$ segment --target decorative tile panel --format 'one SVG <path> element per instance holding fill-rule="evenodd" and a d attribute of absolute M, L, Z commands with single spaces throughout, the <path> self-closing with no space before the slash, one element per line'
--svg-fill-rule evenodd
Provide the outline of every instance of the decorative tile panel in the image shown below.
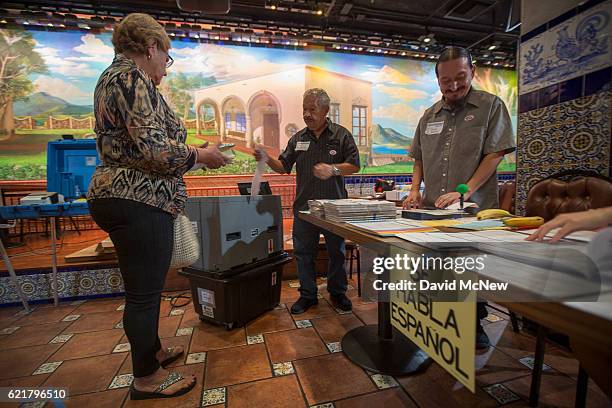
<path fill-rule="evenodd" d="M 121 343 L 117 345 L 116 345 L 112 352 L 113 353 L 127 352 L 131 350 L 131 348 L 130 343 Z"/>
<path fill-rule="evenodd" d="M 543 108 L 519 114 L 516 187 L 516 214 L 524 214 L 526 201 L 529 190 L 539 181 L 558 172 L 575 169 L 596 171 L 607 176 L 610 168 L 611 143 L 610 138 L 612 99 L 612 91 L 607 91 Z"/>
<path fill-rule="evenodd" d="M 610 38 L 612 6 L 612 1 L 607 1 L 585 11 L 546 31 L 520 44 L 520 72 L 519 95 L 539 89 L 610 66 L 612 58 L 612 42 Z"/>
<path fill-rule="evenodd" d="M 247 336 L 247 344 L 250 345 L 262 343 L 266 342 L 265 341 L 264 336 L 261 334 L 257 334 L 259 335 Z"/>
<path fill-rule="evenodd" d="M 301 329 L 303 328 L 307 328 L 312 327 L 312 325 L 311 321 L 306 319 L 307 320 L 296 320 L 295 323 L 297 327 Z"/>
<path fill-rule="evenodd" d="M 206 361 L 206 352 L 197 352 L 199 353 L 194 353 L 188 354 L 185 364 L 190 365 L 188 364 L 193 364 L 202 363 Z"/>
<path fill-rule="evenodd" d="M 181 328 L 177 330 L 176 334 L 177 338 L 179 336 L 188 336 L 192 335 L 193 331 L 193 327 L 189 327 L 185 328 Z"/>
<path fill-rule="evenodd" d="M 274 376 L 280 376 L 294 374 L 295 372 L 293 365 L 291 362 L 283 362 L 281 363 L 274 363 L 273 366 Z"/>
<path fill-rule="evenodd" d="M 483 388 L 483 390 L 493 398 L 501 405 L 508 404 L 508 403 L 520 400 L 520 397 L 515 394 L 509 389 L 502 384 L 493 384 Z"/>
<path fill-rule="evenodd" d="M 71 339 L 73 335 L 74 334 L 60 334 L 52 339 L 49 343 L 50 344 L 55 344 L 64 343 Z"/>
<path fill-rule="evenodd" d="M 384 389 L 398 386 L 399 385 L 395 379 L 392 376 L 379 374 L 375 374 L 371 376 L 371 377 L 374 382 L 379 389 Z"/>
<path fill-rule="evenodd" d="M 57 275 L 58 279 L 58 295 L 60 299 L 84 296 L 98 296 L 104 294 L 118 294 L 124 292 L 122 279 L 118 268 L 107 268 L 91 270 L 75 270 L 71 267 L 69 270 L 59 271 Z M 53 298 L 51 287 L 52 274 L 44 270 L 26 275 L 17 275 L 17 281 L 22 291 L 29 301 L 45 300 Z M 0 304 L 20 303 L 20 300 L 8 275 L 1 275 L 0 280 Z"/>
<path fill-rule="evenodd" d="M 226 401 L 226 387 L 216 388 L 212 389 L 204 390 L 202 396 L 202 407 L 210 406 L 218 404 L 224 404 Z"/>
<path fill-rule="evenodd" d="M 38 367 L 32 374 L 32 375 L 45 374 L 52 373 L 64 362 L 62 361 L 59 361 L 55 362 L 45 363 Z"/>
<path fill-rule="evenodd" d="M 133 380 L 134 379 L 133 374 L 129 373 L 130 374 L 124 374 L 116 376 L 113 380 L 108 388 L 108 389 L 112 389 L 128 387 L 132 384 Z"/>

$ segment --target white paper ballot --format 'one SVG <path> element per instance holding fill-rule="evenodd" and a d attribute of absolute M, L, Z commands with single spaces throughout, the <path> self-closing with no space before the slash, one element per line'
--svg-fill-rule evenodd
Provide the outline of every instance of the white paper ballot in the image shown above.
<path fill-rule="evenodd" d="M 187 171 L 191 171 L 198 170 L 204 168 L 206 168 L 204 164 L 202 163 L 195 162 L 194 165 Z M 234 156 L 229 154 L 224 154 L 222 155 L 228 159 L 227 165 L 228 164 L 233 162 Z"/>
<path fill-rule="evenodd" d="M 460 208 L 460 202 L 456 202 L 446 207 L 446 209 L 451 210 L 459 210 Z M 464 202 L 464 208 L 474 207 L 477 208 L 478 206 L 476 203 L 472 202 Z"/>
<path fill-rule="evenodd" d="M 589 243 L 597 233 L 596 231 L 576 231 L 564 237 L 565 240 L 570 240 L 582 242 Z M 559 230 L 559 228 L 555 228 L 547 233 L 545 241 L 551 239 Z M 528 230 L 519 230 L 518 232 L 525 235 L 530 235 L 538 229 L 530 229 Z"/>
<path fill-rule="evenodd" d="M 257 164 L 256 170 L 252 180 L 251 187 L 251 196 L 255 196 L 259 194 L 260 187 L 262 175 L 263 174 L 265 170 L 266 162 L 264 158 L 261 159 L 263 160 L 258 161 Z"/>
<path fill-rule="evenodd" d="M 453 233 L 434 232 L 416 233 L 402 233 L 396 234 L 397 237 L 411 242 L 429 242 L 436 243 L 447 242 L 470 243 L 488 243 L 511 242 L 523 242 L 525 237 L 523 234 L 519 234 L 514 232 L 498 230 L 488 231 Z"/>

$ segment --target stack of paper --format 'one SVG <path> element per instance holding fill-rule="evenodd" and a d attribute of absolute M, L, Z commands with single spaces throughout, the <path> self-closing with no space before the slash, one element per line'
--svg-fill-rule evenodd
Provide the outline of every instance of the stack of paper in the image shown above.
<path fill-rule="evenodd" d="M 326 219 L 339 222 L 358 221 L 383 220 L 394 220 L 396 217 L 396 209 L 394 203 L 386 201 L 355 199 L 342 199 L 340 200 L 331 200 L 323 203 Z"/>
<path fill-rule="evenodd" d="M 564 237 L 565 240 L 570 240 L 589 243 L 597 233 L 596 231 L 576 231 Z M 559 228 L 555 228 L 547 233 L 545 240 L 546 241 L 552 238 L 559 230 Z M 528 230 L 523 230 L 517 231 L 522 234 L 530 235 L 538 229 L 530 229 Z"/>
<path fill-rule="evenodd" d="M 347 224 L 354 228 L 371 234 L 375 234 L 381 236 L 394 236 L 401 233 L 420 232 L 428 232 L 435 231 L 435 228 L 425 226 L 420 222 L 401 219 L 395 220 L 370 221 L 362 222 L 348 222 Z"/>
<path fill-rule="evenodd" d="M 433 232 L 433 233 L 423 232 L 425 233 L 396 234 L 397 237 L 412 242 L 441 243 L 491 243 L 491 244 L 503 242 L 524 242 L 525 235 L 508 231 L 499 231 L 480 231 L 474 232 L 452 233 Z"/>
<path fill-rule="evenodd" d="M 326 202 L 335 201 L 333 200 L 320 199 L 316 200 L 308 200 L 309 209 L 311 214 L 321 217 L 324 217 L 325 213 L 324 207 L 324 203 Z"/>
<path fill-rule="evenodd" d="M 402 215 L 403 218 L 418 220 L 436 220 L 443 219 L 460 218 L 468 215 L 462 210 L 438 209 L 412 209 L 410 210 L 403 210 Z"/>

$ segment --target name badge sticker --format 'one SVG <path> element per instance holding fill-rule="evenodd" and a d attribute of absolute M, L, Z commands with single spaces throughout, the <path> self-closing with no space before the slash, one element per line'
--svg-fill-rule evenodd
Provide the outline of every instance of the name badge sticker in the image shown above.
<path fill-rule="evenodd" d="M 310 142 L 308 141 L 304 142 L 298 141 L 296 147 L 296 151 L 307 151 L 309 148 Z"/>
<path fill-rule="evenodd" d="M 428 122 L 425 131 L 426 136 L 427 135 L 434 135 L 439 134 L 442 132 L 444 125 L 444 121 L 439 121 L 441 122 Z"/>

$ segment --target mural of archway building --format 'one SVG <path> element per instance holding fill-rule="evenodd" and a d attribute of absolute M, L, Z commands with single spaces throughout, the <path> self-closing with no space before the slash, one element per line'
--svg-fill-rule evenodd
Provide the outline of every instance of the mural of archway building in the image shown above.
<path fill-rule="evenodd" d="M 321 88 L 326 90 L 331 99 L 330 116 L 331 120 L 345 127 L 352 132 L 360 151 L 368 154 L 370 150 L 370 130 L 372 123 L 372 82 L 306 65 L 295 68 L 261 76 L 206 87 L 193 91 L 193 97 L 197 119 L 196 124 L 198 135 L 217 136 L 220 141 L 230 143 L 249 148 L 256 143 L 261 144 L 276 152 L 284 150 L 290 137 L 305 126 L 302 117 L 302 99 L 304 91 L 311 88 Z"/>

